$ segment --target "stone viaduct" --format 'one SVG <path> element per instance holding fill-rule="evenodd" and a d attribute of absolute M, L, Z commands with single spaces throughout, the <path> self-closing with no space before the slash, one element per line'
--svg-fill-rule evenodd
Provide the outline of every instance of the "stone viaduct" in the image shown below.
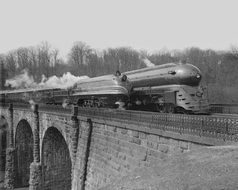
<path fill-rule="evenodd" d="M 162 162 L 177 153 L 188 151 L 202 146 L 219 145 L 228 144 L 238 139 L 232 134 L 222 132 L 224 126 L 235 125 L 238 120 L 224 120 L 218 132 L 210 130 L 214 127 L 219 128 L 217 121 L 206 116 L 194 116 L 152 113 L 129 111 L 98 109 L 84 109 L 76 107 L 64 109 L 58 106 L 40 105 L 35 105 L 31 107 L 28 105 L 20 106 L 10 104 L 8 105 L 1 105 L 0 110 L 1 119 L 0 138 L 0 149 L 1 153 L 0 162 L 0 169 L 5 172 L 5 177 L 4 184 L 7 189 L 28 186 L 30 190 L 93 190 L 98 189 L 109 183 L 125 175 L 136 168 L 141 167 L 151 166 L 155 163 Z M 203 128 L 208 122 L 210 127 Z"/>

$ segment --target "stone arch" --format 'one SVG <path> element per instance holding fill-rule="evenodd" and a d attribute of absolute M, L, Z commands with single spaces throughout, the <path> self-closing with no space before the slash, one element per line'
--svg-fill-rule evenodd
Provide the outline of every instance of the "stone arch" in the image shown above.
<path fill-rule="evenodd" d="M 71 190 L 71 163 L 70 152 L 67 144 L 63 136 L 57 128 L 53 127 L 49 127 L 46 131 L 43 139 L 42 146 L 42 152 L 41 156 L 42 166 L 42 173 L 43 189 L 59 190 Z"/>
<path fill-rule="evenodd" d="M 15 161 L 16 183 L 16 187 L 24 187 L 29 186 L 30 170 L 30 165 L 33 161 L 33 135 L 32 130 L 29 123 L 28 124 L 27 120 L 23 119 L 18 124 L 16 129 L 15 142 L 16 154 Z"/>
<path fill-rule="evenodd" d="M 7 121 L 4 116 L 1 116 L 0 119 L 0 171 L 5 171 L 6 160 L 6 156 L 7 140 L 7 133 L 8 125 Z"/>

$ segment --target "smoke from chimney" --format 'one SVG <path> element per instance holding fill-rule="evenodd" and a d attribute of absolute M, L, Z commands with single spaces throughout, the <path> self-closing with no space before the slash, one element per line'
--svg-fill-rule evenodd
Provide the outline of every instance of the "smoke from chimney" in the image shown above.
<path fill-rule="evenodd" d="M 62 77 L 53 76 L 47 79 L 46 79 L 44 75 L 42 76 L 42 80 L 39 84 L 40 87 L 49 88 L 67 88 L 71 87 L 77 82 L 81 81 L 81 80 L 89 78 L 88 76 L 75 76 L 73 75 L 69 72 L 68 71 L 65 75 L 64 73 Z"/>
<path fill-rule="evenodd" d="M 156 65 L 152 63 L 149 59 L 145 58 L 143 60 L 147 67 L 154 67 Z"/>
<path fill-rule="evenodd" d="M 34 80 L 32 76 L 29 76 L 27 70 L 23 70 L 21 74 L 16 76 L 15 77 L 11 79 L 7 79 L 5 85 L 6 86 L 8 87 L 9 86 L 13 88 L 19 89 L 20 88 L 35 88 L 37 87 L 37 83 Z"/>
<path fill-rule="evenodd" d="M 49 77 L 48 79 L 43 75 L 40 83 L 36 83 L 34 80 L 33 76 L 30 76 L 26 70 L 22 70 L 24 71 L 19 75 L 14 77 L 14 78 L 6 80 L 5 86 L 9 86 L 16 89 L 35 88 L 67 88 L 71 87 L 77 82 L 81 80 L 89 78 L 88 76 L 80 76 L 80 77 L 72 75 L 72 74 L 68 72 L 61 77 L 53 76 Z"/>

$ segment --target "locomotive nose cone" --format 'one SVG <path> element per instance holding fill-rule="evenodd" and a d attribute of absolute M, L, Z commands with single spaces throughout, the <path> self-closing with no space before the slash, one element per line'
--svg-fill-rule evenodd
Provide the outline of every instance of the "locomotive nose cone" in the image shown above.
<path fill-rule="evenodd" d="M 190 76 L 191 82 L 196 85 L 197 84 L 201 81 L 201 75 L 199 71 L 200 70 L 195 70 L 195 69 L 191 72 Z"/>
<path fill-rule="evenodd" d="M 178 75 L 180 79 L 180 83 L 186 84 L 189 85 L 194 86 L 198 85 L 201 80 L 201 74 L 200 70 L 196 67 L 190 64 L 182 64 L 182 65 L 180 64 L 177 70 Z"/>

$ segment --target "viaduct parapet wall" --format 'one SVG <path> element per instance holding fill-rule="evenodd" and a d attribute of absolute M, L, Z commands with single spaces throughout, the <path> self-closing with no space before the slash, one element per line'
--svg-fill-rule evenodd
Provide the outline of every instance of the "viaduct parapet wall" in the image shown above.
<path fill-rule="evenodd" d="M 29 186 L 31 190 L 43 189 L 80 190 L 94 190 L 104 186 L 127 174 L 137 168 L 142 167 L 152 166 L 156 163 L 161 163 L 175 155 L 204 146 L 220 145 L 229 144 L 237 140 L 237 136 L 234 133 L 233 125 L 236 125 L 236 119 L 226 120 L 219 122 L 210 117 L 207 120 L 206 116 L 195 116 L 164 114 L 158 114 L 129 111 L 95 109 L 79 109 L 76 107 L 65 109 L 55 106 L 23 106 L 13 106 L 1 106 L 0 112 L 4 125 L 1 130 L 5 129 L 7 132 L 7 137 L 6 162 L 5 167 L 0 167 L 5 169 L 5 187 L 8 189 L 15 187 Z M 211 130 L 216 127 L 220 130 Z M 4 149 L 1 144 L 0 150 Z"/>

